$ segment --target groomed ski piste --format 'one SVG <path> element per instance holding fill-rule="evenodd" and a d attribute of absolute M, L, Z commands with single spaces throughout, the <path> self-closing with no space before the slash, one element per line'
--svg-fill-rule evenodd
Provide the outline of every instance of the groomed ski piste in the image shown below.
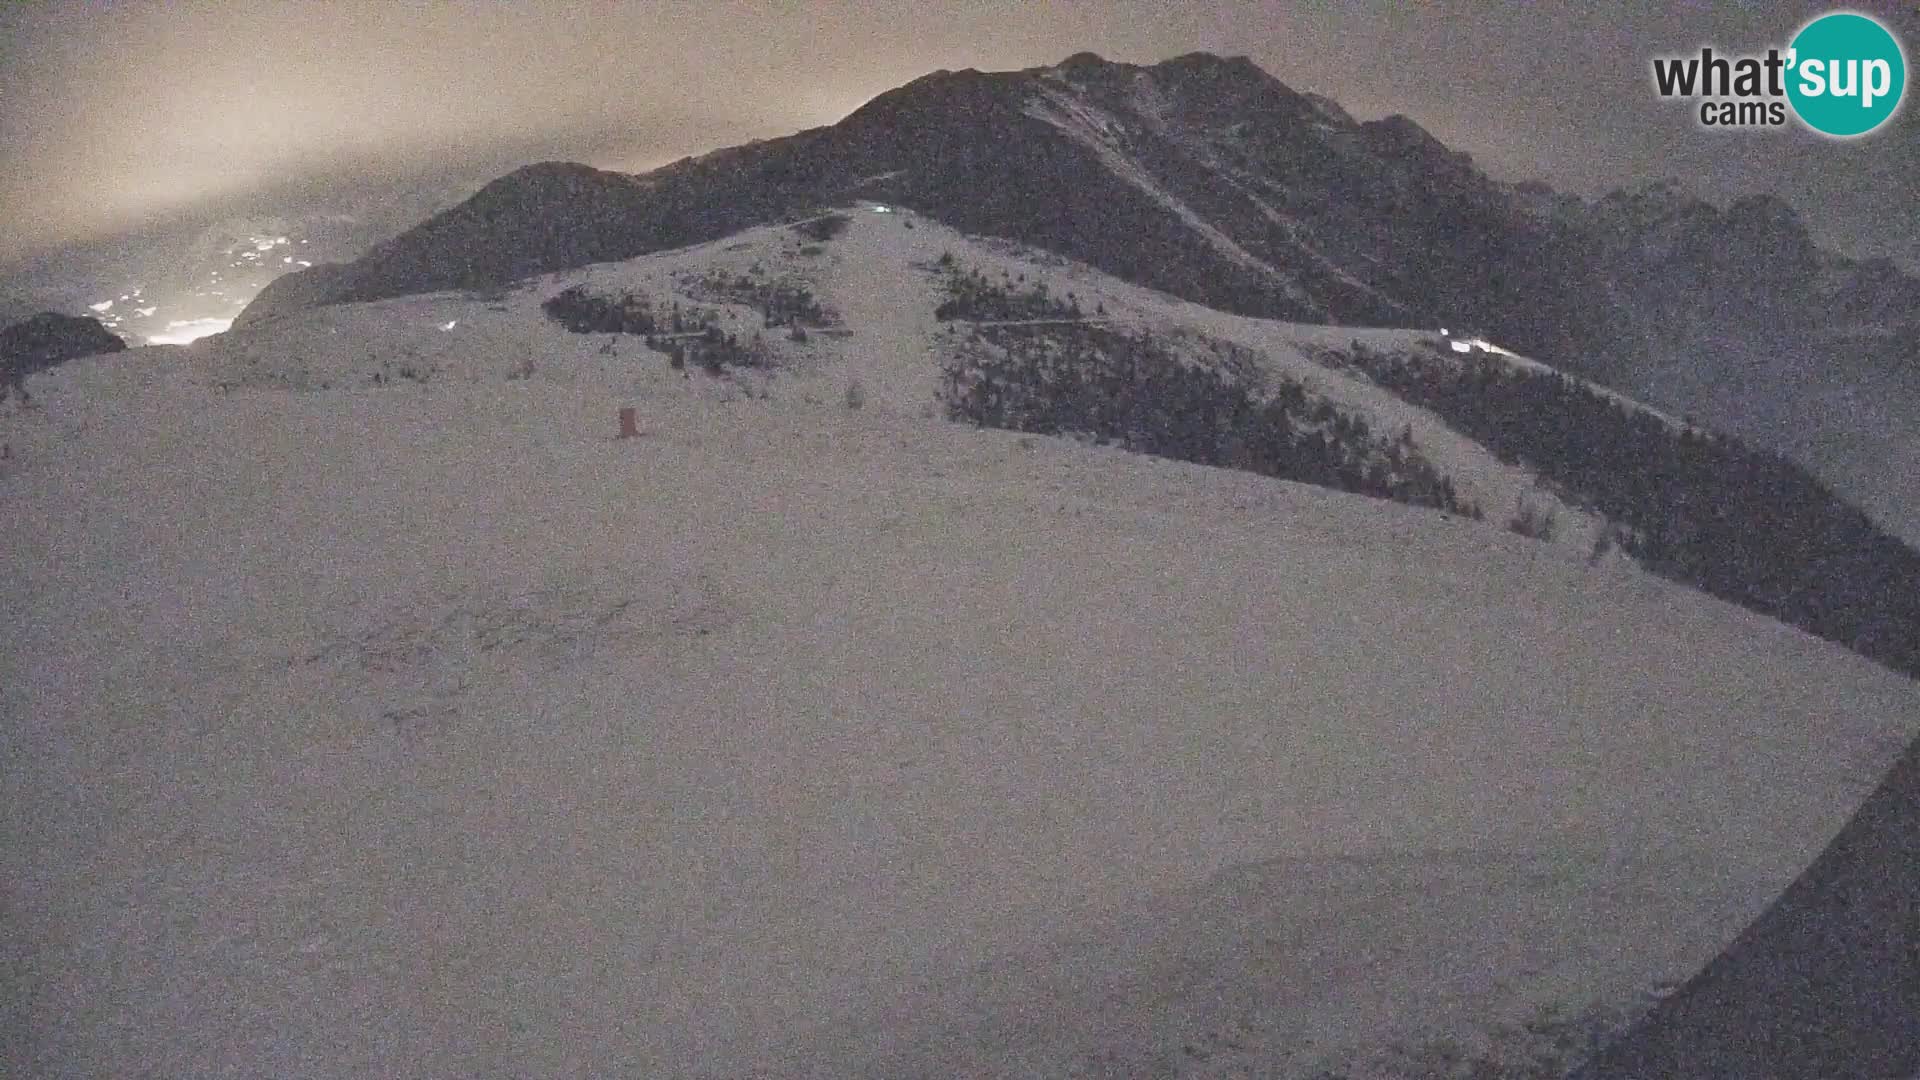
<path fill-rule="evenodd" d="M 1920 726 L 1920 687 L 1836 646 L 1589 552 L 1596 523 L 1565 507 L 1556 544 L 1511 535 L 1496 521 L 1522 496 L 1554 507 L 1552 495 L 1423 411 L 1312 359 L 1319 346 L 1412 347 L 1435 331 L 1310 328 L 1217 314 L 1040 255 L 866 207 L 823 244 L 771 227 L 705 246 L 533 280 L 496 295 L 446 294 L 328 308 L 198 342 L 76 362 L 28 380 L 35 404 L 1 416 L 5 619 L 0 622 L 7 998 L 2 1073 L 19 1076 L 1439 1076 L 1465 1058 L 1522 1066 L 1632 1016 L 1723 948 L 1824 846 Z M 1402 430 L 1490 516 L 1484 521 L 1059 438 L 975 429 L 943 419 L 933 398 L 946 341 L 936 260 L 944 253 L 988 273 L 1039 275 L 1120 324 L 1237 342 L 1387 433 Z M 539 305 L 571 284 L 699 304 L 686 281 L 754 266 L 810 284 L 836 325 L 793 342 L 746 306 L 706 303 L 777 354 L 770 371 L 679 372 L 635 337 L 567 333 Z M 616 439 L 618 408 L 635 408 L 640 436 Z"/>

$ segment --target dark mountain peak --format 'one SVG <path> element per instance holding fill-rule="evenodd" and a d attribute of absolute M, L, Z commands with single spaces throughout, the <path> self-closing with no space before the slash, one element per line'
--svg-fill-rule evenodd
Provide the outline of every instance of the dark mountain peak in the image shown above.
<path fill-rule="evenodd" d="M 1403 114 L 1394 114 L 1378 120 L 1366 122 L 1360 125 L 1362 130 L 1380 144 L 1391 147 L 1402 153 L 1438 160 L 1451 159 L 1456 155 L 1438 139 L 1411 118 Z"/>
<path fill-rule="evenodd" d="M 1627 187 L 1610 190 L 1597 201 L 1601 207 L 1637 207 L 1660 206 L 1676 208 L 1694 204 L 1704 205 L 1678 178 L 1668 177 L 1643 182 Z"/>
<path fill-rule="evenodd" d="M 1273 78 L 1246 55 L 1223 56 L 1205 51 L 1194 51 L 1171 58 L 1154 65 L 1154 70 L 1169 74 L 1203 75 L 1212 77 L 1269 79 Z"/>
<path fill-rule="evenodd" d="M 929 123 L 932 117 L 949 113 L 965 115 L 990 113 L 994 105 L 1011 105 L 1022 99 L 1033 75 L 1028 72 L 982 72 L 972 67 L 953 71 L 943 69 L 918 78 L 874 97 L 834 127 L 855 129 L 881 127 L 895 129 L 901 136 L 910 135 L 912 126 Z"/>
<path fill-rule="evenodd" d="M 1245 56 L 1224 57 L 1205 52 L 1192 52 L 1163 61 L 1146 70 L 1169 85 L 1202 88 L 1244 99 L 1253 95 L 1270 93 L 1276 89 L 1295 97 L 1300 96 Z"/>
<path fill-rule="evenodd" d="M 1301 94 L 1315 109 L 1323 119 L 1333 126 L 1346 128 L 1357 127 L 1357 123 L 1349 113 L 1334 100 L 1323 95 L 1309 92 Z"/>
<path fill-rule="evenodd" d="M 592 189 L 632 189 L 635 178 L 625 174 L 606 171 L 576 162 L 549 161 L 524 166 L 485 185 L 467 204 L 482 207 L 493 204 L 518 203 L 531 199 L 570 197 Z"/>
<path fill-rule="evenodd" d="M 1077 89 L 1099 92 L 1111 91 L 1125 86 L 1148 70 L 1134 64 L 1106 59 L 1091 51 L 1083 51 L 1069 56 L 1056 65 L 1032 70 L 1022 74 L 1031 74 L 1058 83 L 1064 83 Z"/>
<path fill-rule="evenodd" d="M 1738 197 L 1729 206 L 1725 215 L 1727 219 L 1751 227 L 1756 227 L 1783 232 L 1804 232 L 1804 226 L 1799 214 L 1793 207 L 1775 195 L 1763 193 Z"/>
<path fill-rule="evenodd" d="M 1738 197 L 1703 230 L 1717 247 L 1734 249 L 1729 254 L 1764 256 L 1771 258 L 1791 257 L 1795 267 L 1811 270 L 1817 261 L 1817 253 L 1802 219 L 1792 207 L 1774 195 L 1762 193 Z M 1763 271 L 1770 268 L 1756 267 Z"/>
<path fill-rule="evenodd" d="M 1386 137 L 1399 141 L 1428 146 L 1441 146 L 1438 140 L 1411 118 L 1405 115 L 1396 113 L 1375 121 L 1366 122 L 1363 127 L 1377 132 Z"/>
<path fill-rule="evenodd" d="M 525 165 L 509 173 L 493 183 L 500 183 L 518 180 L 523 182 L 555 179 L 588 177 L 602 175 L 602 171 L 581 163 L 569 161 L 553 160 Z"/>
<path fill-rule="evenodd" d="M 1608 192 L 1593 205 L 1593 212 L 1606 228 L 1635 235 L 1654 230 L 1690 229 L 1707 227 L 1719 218 L 1720 212 L 1711 204 L 1695 195 L 1677 179 L 1666 178 Z"/>
<path fill-rule="evenodd" d="M 1056 66 L 1058 70 L 1072 74 L 1101 71 L 1113 66 L 1110 62 L 1091 51 L 1082 51 L 1067 57 Z"/>
<path fill-rule="evenodd" d="M 1452 150 L 1411 118 L 1402 114 L 1395 114 L 1359 125 L 1362 136 L 1378 155 L 1407 169 L 1468 180 L 1483 181 L 1469 156 L 1463 152 Z"/>
<path fill-rule="evenodd" d="M 1336 106 L 1331 112 L 1305 95 L 1294 90 L 1244 56 L 1224 57 L 1199 51 L 1176 57 L 1144 70 L 1177 104 L 1181 122 L 1215 130 L 1239 123 L 1290 126 L 1337 118 L 1349 120 Z"/>

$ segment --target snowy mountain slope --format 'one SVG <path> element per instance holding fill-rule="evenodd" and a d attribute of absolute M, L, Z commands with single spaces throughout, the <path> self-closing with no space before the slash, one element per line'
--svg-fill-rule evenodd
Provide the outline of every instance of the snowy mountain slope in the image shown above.
<path fill-rule="evenodd" d="M 1301 326 L 1223 314 L 1116 280 L 1057 256 L 1009 242 L 964 237 L 908 211 L 869 202 L 788 227 L 761 227 L 692 248 L 528 281 L 517 301 L 503 295 L 441 336 L 441 319 L 404 320 L 387 344 L 369 343 L 361 360 L 424 334 L 432 342 L 406 347 L 356 378 L 419 377 L 404 351 L 463 352 L 464 334 L 523 342 L 508 363 L 525 365 L 559 335 L 533 313 L 546 297 L 571 301 L 574 329 L 625 330 L 628 355 L 644 366 L 643 332 L 660 330 L 677 310 L 689 331 L 673 349 L 706 350 L 721 393 L 793 393 L 826 401 L 854 384 L 894 408 L 1039 433 L 1075 433 L 1176 459 L 1235 466 L 1488 519 L 1601 559 L 1622 550 L 1643 566 L 1837 642 L 1905 672 L 1920 672 L 1920 599 L 1904 586 L 1920 574 L 1920 557 L 1791 463 L 1457 331 L 1451 338 L 1424 331 Z M 788 333 L 793 303 L 827 306 L 807 317 L 818 335 Z M 259 325 L 226 340 L 217 353 L 243 359 Z M 289 317 L 286 334 L 328 319 Z M 704 328 L 712 347 L 684 340 Z M 602 341 L 594 351 L 618 352 L 620 341 Z M 560 356 L 582 352 L 579 342 L 559 346 Z"/>
<path fill-rule="evenodd" d="M 318 266 L 273 282 L 239 318 L 244 325 L 316 305 L 476 287 L 703 242 L 862 196 L 909 208 L 971 233 L 999 236 L 1070 256 L 1117 277 L 1241 315 L 1355 325 L 1464 326 L 1524 353 L 1795 458 L 1911 544 L 1920 540 L 1913 481 L 1920 443 L 1907 419 L 1920 404 L 1913 379 L 1920 281 L 1884 260 L 1859 261 L 1821 250 L 1788 205 L 1759 194 L 1717 208 L 1667 183 L 1585 201 L 1533 183 L 1498 183 L 1403 115 L 1361 122 L 1328 100 L 1286 86 L 1245 58 L 1194 53 L 1143 66 L 1080 53 L 1056 65 L 1007 72 L 937 71 L 880 95 L 835 124 L 686 160 L 634 177 L 556 162 L 525 166 L 344 266 Z"/>
<path fill-rule="evenodd" d="M 846 214 L 845 232 L 819 245 L 783 226 L 760 227 L 691 248 L 539 278 L 487 304 L 449 294 L 379 301 L 367 309 L 389 314 L 376 323 L 326 308 L 228 335 L 212 348 L 223 380 L 326 381 L 311 365 L 343 365 L 334 379 L 371 378 L 382 363 L 389 373 L 413 355 L 458 377 L 490 378 L 526 357 L 569 357 L 563 364 L 542 365 L 543 377 L 561 378 L 608 339 L 567 335 L 537 313 L 542 300 L 576 285 L 598 296 L 640 295 L 659 309 L 703 304 L 722 312 L 721 328 L 744 337 L 758 333 L 792 377 L 773 380 L 766 392 L 838 398 L 846 381 L 857 381 L 874 401 L 915 416 L 935 406 L 940 375 L 967 323 L 943 324 L 933 314 L 946 295 L 939 266 L 942 257 L 991 277 L 1050 284 L 1056 296 L 1074 292 L 1087 312 L 1118 328 L 1244 346 L 1271 376 L 1295 381 L 1380 432 L 1411 431 L 1417 446 L 1499 525 L 1523 502 L 1553 513 L 1562 527 L 1554 541 L 1586 553 L 1604 523 L 1564 503 L 1527 470 L 1503 463 L 1438 420 L 1349 372 L 1332 369 L 1315 357 L 1359 343 L 1391 352 L 1441 341 L 1434 332 L 1309 326 L 1227 315 L 1114 279 L 1081 264 L 1006 241 L 966 236 L 910 212 L 869 203 Z M 700 278 L 747 276 L 802 283 L 838 316 L 833 327 L 802 345 L 788 341 L 782 328 L 767 328 L 750 304 L 719 302 L 696 286 Z M 633 363 L 659 365 L 631 335 L 612 346 Z M 251 375 L 264 363 L 278 374 Z"/>
<path fill-rule="evenodd" d="M 1054 281 L 1128 326 L 1235 336 L 1381 427 L 1403 422 L 1490 500 L 1529 480 L 1368 383 L 1313 363 L 1320 330 L 1226 320 L 1054 260 L 866 210 L 812 256 L 791 230 L 762 228 L 705 247 L 567 273 L 500 296 L 444 294 L 334 307 L 174 349 L 140 349 L 33 377 L 38 408 L 5 416 L 4 622 L 4 866 L 14 985 L 6 1072 L 34 1074 L 798 1075 L 1306 1074 L 1445 1035 L 1473 1042 L 1545 1005 L 1630 1010 L 1713 955 L 1811 859 L 1920 725 L 1913 682 L 1779 624 L 1613 563 L 1426 510 L 1057 439 L 969 429 L 923 415 L 943 351 L 938 256 Z M 766 339 L 778 369 L 683 375 L 630 335 L 568 334 L 539 305 L 574 284 L 674 294 Z M 699 299 L 702 281 L 758 263 L 769 274 L 804 276 L 838 318 L 796 343 L 746 305 Z M 612 439 L 621 405 L 638 409 L 643 438 Z M 851 379 L 867 386 L 865 409 L 841 403 Z"/>

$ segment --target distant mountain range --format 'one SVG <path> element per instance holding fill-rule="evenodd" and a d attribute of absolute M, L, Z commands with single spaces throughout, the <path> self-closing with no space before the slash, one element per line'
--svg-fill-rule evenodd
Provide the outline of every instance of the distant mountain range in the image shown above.
<path fill-rule="evenodd" d="M 1068 255 L 1129 281 L 1228 312 L 1324 323 L 1471 328 L 1501 344 L 1800 457 L 1913 542 L 1920 537 L 1920 281 L 1886 260 L 1855 260 L 1818 248 L 1791 207 L 1765 195 L 1718 208 L 1663 182 L 1589 202 L 1537 184 L 1497 182 L 1402 115 L 1361 123 L 1327 98 L 1293 91 L 1248 60 L 1197 53 L 1143 67 L 1080 53 L 1055 66 L 1010 72 L 938 71 L 881 95 L 835 125 L 687 159 L 637 177 L 557 162 L 523 167 L 345 265 L 319 266 L 275 280 L 241 316 L 243 324 L 315 305 L 502 284 L 521 277 L 687 245 L 859 197 L 902 205 L 967 232 L 1011 239 Z"/>
<path fill-rule="evenodd" d="M 1920 282 L 1885 260 L 1857 261 L 1817 249 L 1790 206 L 1762 195 L 1720 210 L 1665 183 L 1587 203 L 1536 184 L 1503 185 L 1403 116 L 1358 123 L 1331 100 L 1293 91 L 1245 59 L 1193 54 L 1143 68 L 1080 53 L 1055 67 L 1003 73 L 936 72 L 880 96 L 836 125 L 688 159 L 637 178 L 554 162 L 520 169 L 347 267 L 274 287 L 256 310 L 474 286 L 697 242 L 822 204 L 860 197 L 894 201 L 965 230 L 1052 248 L 1128 280 L 1227 311 L 1316 322 L 1483 325 L 1520 350 L 1589 369 L 1625 371 L 1667 339 L 1680 316 L 1723 329 L 1811 332 L 1850 339 L 1893 336 L 1910 351 L 1920 318 Z"/>

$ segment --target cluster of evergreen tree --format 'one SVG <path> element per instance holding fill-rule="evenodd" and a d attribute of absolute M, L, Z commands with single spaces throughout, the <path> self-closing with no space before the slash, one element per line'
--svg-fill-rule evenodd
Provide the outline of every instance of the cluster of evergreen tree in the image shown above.
<path fill-rule="evenodd" d="M 943 255 L 940 265 L 945 272 L 948 298 L 935 308 L 935 317 L 941 322 L 959 319 L 984 322 L 1047 319 L 1078 319 L 1084 316 L 1076 298 L 1070 294 L 1063 300 L 1050 295 L 1045 281 L 1037 281 L 1030 285 L 1005 273 L 997 282 L 975 268 L 963 268 L 955 264 L 950 255 Z"/>
<path fill-rule="evenodd" d="M 644 334 L 646 347 L 667 356 L 673 369 L 697 368 L 717 376 L 732 368 L 771 368 L 774 359 L 763 337 L 757 332 L 743 342 L 737 334 L 722 331 L 718 312 L 710 307 L 673 305 L 664 316 L 657 314 L 648 298 L 630 293 L 615 297 L 596 296 L 581 286 L 572 286 L 542 304 L 547 315 L 574 333 Z"/>
<path fill-rule="evenodd" d="M 1171 347 L 1147 333 L 1129 334 L 1092 324 L 1036 327 L 981 327 L 943 374 L 942 396 L 951 418 L 984 426 L 1043 434 L 1086 434 L 1136 452 L 1202 464 L 1226 467 L 1480 517 L 1481 509 L 1460 499 L 1453 483 L 1419 454 L 1408 431 L 1394 439 L 1377 436 L 1364 421 L 1310 397 L 1301 383 L 1285 379 L 1272 394 L 1263 394 L 1211 367 L 1186 364 Z"/>
<path fill-rule="evenodd" d="M 738 303 L 752 306 L 762 314 L 764 327 L 803 325 L 819 328 L 833 324 L 834 316 L 817 298 L 804 281 L 765 281 L 748 274 L 731 274 L 722 270 L 714 270 L 690 286 L 699 299 Z"/>
<path fill-rule="evenodd" d="M 793 225 L 792 229 L 802 236 L 818 242 L 826 242 L 843 233 L 850 224 L 850 219 L 847 215 L 838 213 L 829 213 Z"/>
<path fill-rule="evenodd" d="M 1555 372 L 1526 369 L 1494 357 L 1460 357 L 1439 353 L 1384 354 L 1356 345 L 1348 361 L 1378 384 L 1433 412 L 1507 461 L 1526 466 L 1556 485 L 1567 499 L 1626 526 L 1620 543 L 1648 569 L 1854 650 L 1904 673 L 1920 676 L 1920 555 L 1878 528 L 1866 514 L 1844 503 L 1805 470 L 1778 455 L 1749 448 L 1732 438 L 1679 427 Z"/>
<path fill-rule="evenodd" d="M 618 297 L 605 297 L 594 295 L 583 286 L 575 285 L 548 299 L 541 305 L 546 315 L 573 333 L 608 333 L 653 334 L 660 328 L 647 297 L 626 293 Z"/>
<path fill-rule="evenodd" d="M 755 304 L 762 312 L 766 326 L 799 325 L 822 327 L 829 325 L 832 318 L 804 283 L 777 282 L 766 285 L 756 298 Z"/>
<path fill-rule="evenodd" d="M 683 370 L 690 365 L 717 377 L 730 368 L 768 368 L 773 366 L 773 357 L 762 336 L 756 333 L 743 342 L 737 334 L 723 332 L 717 322 L 707 322 L 696 332 L 681 332 L 676 335 L 649 335 L 645 342 L 647 347 L 668 356 L 672 369 Z"/>

